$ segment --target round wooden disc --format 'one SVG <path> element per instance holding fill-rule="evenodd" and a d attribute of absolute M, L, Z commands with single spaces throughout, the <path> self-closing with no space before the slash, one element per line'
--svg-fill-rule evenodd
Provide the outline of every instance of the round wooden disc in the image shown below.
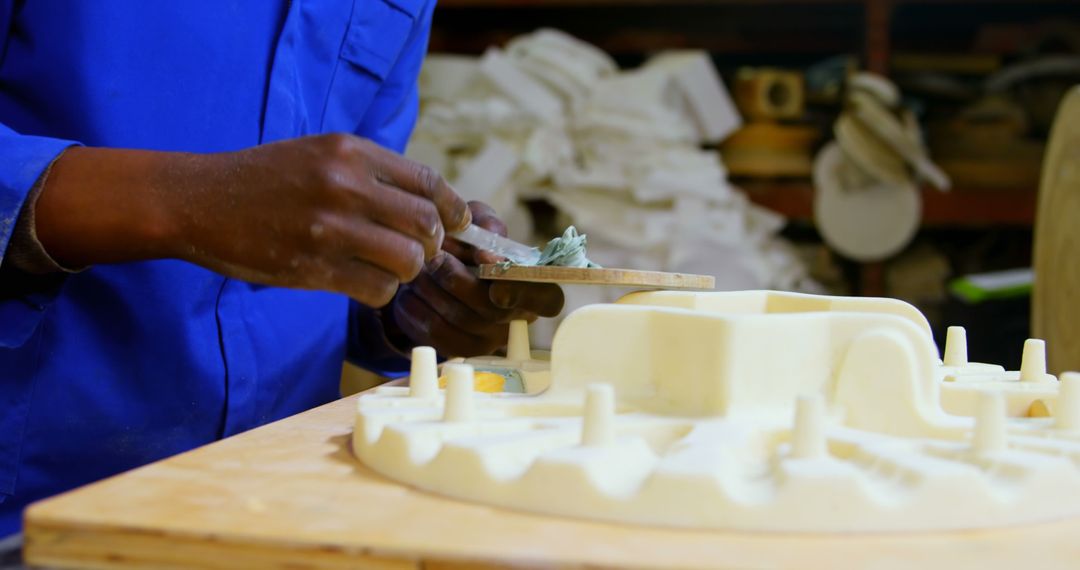
<path fill-rule="evenodd" d="M 1055 120 L 1043 166 L 1036 221 L 1034 253 L 1035 282 L 1033 291 L 1032 328 L 1034 336 L 1046 340 L 1048 372 L 1055 373 L 1080 370 L 1080 320 L 1077 302 L 1080 298 L 1080 167 L 1080 87 L 1074 87 L 1063 100 Z"/>
<path fill-rule="evenodd" d="M 825 146 L 815 160 L 814 173 L 815 192 L 814 213 L 818 228 L 827 244 L 839 253 L 854 260 L 867 262 L 882 260 L 898 252 L 909 243 L 918 228 L 921 215 L 921 195 L 911 183 L 905 185 L 882 183 L 870 179 L 851 163 L 835 142 Z"/>

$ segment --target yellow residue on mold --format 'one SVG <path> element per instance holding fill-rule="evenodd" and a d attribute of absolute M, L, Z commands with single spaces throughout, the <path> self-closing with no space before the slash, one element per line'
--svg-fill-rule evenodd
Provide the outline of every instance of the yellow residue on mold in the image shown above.
<path fill-rule="evenodd" d="M 474 390 L 478 392 L 493 393 L 504 392 L 506 379 L 500 374 L 489 372 L 475 371 Z M 441 389 L 445 389 L 447 384 L 447 376 L 439 376 L 438 382 Z"/>

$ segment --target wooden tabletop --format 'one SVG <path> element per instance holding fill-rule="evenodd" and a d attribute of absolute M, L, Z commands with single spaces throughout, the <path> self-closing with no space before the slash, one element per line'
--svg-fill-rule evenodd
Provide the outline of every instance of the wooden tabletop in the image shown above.
<path fill-rule="evenodd" d="M 892 569 L 897 568 L 1074 568 L 1080 559 L 1080 520 L 999 530 L 939 534 L 809 535 L 702 532 L 626 526 L 537 516 L 446 499 L 407 488 L 372 473 L 354 460 L 349 447 L 356 399 L 352 397 L 33 505 L 27 513 L 25 554 L 29 564 L 68 568 L 458 568 L 527 567 Z"/>

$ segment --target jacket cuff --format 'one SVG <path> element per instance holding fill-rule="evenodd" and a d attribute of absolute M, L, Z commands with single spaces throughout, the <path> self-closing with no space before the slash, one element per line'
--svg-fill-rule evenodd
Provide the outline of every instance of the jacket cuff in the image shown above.
<path fill-rule="evenodd" d="M 58 155 L 49 165 L 32 188 L 24 203 L 2 262 L 28 274 L 37 275 L 56 273 L 76 273 L 87 268 L 72 269 L 61 266 L 45 249 L 38 238 L 36 230 L 36 205 L 53 164 L 59 157 Z"/>
<path fill-rule="evenodd" d="M 79 144 L 73 141 L 44 137 L 19 135 L 9 132 L 0 134 L 0 153 L 4 158 L 0 163 L 0 266 L 4 261 L 8 247 L 15 230 L 16 223 L 24 209 L 24 205 L 35 186 L 47 169 L 66 148 Z"/>
<path fill-rule="evenodd" d="M 59 295 L 66 273 L 56 273 L 45 275 L 33 275 L 16 267 L 5 258 L 27 200 L 44 172 L 65 149 L 79 143 L 61 139 L 19 135 L 3 127 L 0 131 L 0 156 L 4 157 L 0 164 L 0 324 L 0 348 L 14 348 L 24 345 L 38 328 L 46 310 Z"/>

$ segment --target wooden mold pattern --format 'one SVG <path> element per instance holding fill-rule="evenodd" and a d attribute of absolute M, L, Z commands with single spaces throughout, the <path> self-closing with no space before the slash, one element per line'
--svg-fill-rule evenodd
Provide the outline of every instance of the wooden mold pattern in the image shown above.
<path fill-rule="evenodd" d="M 716 279 L 712 276 L 677 273 L 609 268 L 586 268 L 543 266 L 512 266 L 504 268 L 496 264 L 486 264 L 479 267 L 479 276 L 483 279 L 556 283 L 606 285 L 664 289 L 714 289 Z"/>
<path fill-rule="evenodd" d="M 802 535 L 678 530 L 638 527 L 531 515 L 445 499 L 398 485 L 364 468 L 350 453 L 350 435 L 357 406 L 356 397 L 351 397 L 36 504 L 26 512 L 25 553 L 28 564 L 60 568 L 222 568 L 290 567 L 318 569 L 361 568 L 483 568 L 510 567 L 671 568 L 828 568 L 837 570 L 861 568 L 1072 568 L 1080 557 L 1080 519 L 992 530 L 943 533 Z"/>
<path fill-rule="evenodd" d="M 714 292 L 633 292 L 613 304 L 594 304 L 576 310 L 561 323 L 546 363 L 521 357 L 531 351 L 518 347 L 501 368 L 495 358 L 447 364 L 442 371 L 450 380 L 440 393 L 435 359 L 414 359 L 410 388 L 385 388 L 359 398 L 352 451 L 363 464 L 403 484 L 467 501 L 548 515 L 644 526 L 707 530 L 788 533 L 949 532 L 1055 521 L 1080 515 L 1080 373 L 1063 374 L 1062 381 L 1046 373 L 1044 341 L 1027 339 L 1019 371 L 967 360 L 966 330 L 950 327 L 942 362 L 925 317 L 912 305 L 895 299 L 851 298 L 768 291 Z M 474 389 L 472 361 L 484 370 L 519 372 L 525 364 L 550 366 L 544 392 L 489 394 Z M 1027 418 L 1036 400 L 1053 410 L 1052 420 Z"/>
<path fill-rule="evenodd" d="M 1048 342 L 1047 364 L 1052 372 L 1080 369 L 1080 328 L 1076 310 L 1080 283 L 1080 270 L 1076 262 L 1080 247 L 1080 225 L 1077 221 L 1077 214 L 1080 210 L 1080 169 L 1076 158 L 1080 150 L 1080 87 L 1074 87 L 1063 100 L 1056 117 L 1044 162 L 1039 195 L 1035 232 L 1034 265 L 1036 276 L 1032 300 L 1032 328 L 1034 335 Z"/>

